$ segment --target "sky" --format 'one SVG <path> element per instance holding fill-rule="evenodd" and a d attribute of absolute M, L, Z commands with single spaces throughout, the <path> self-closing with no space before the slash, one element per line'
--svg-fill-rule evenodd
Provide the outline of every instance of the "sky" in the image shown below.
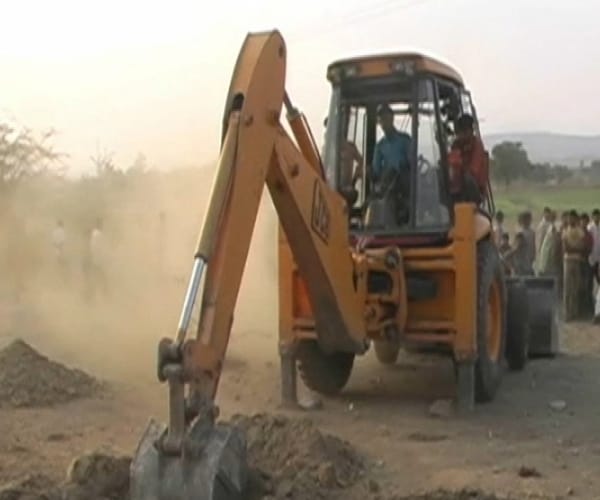
<path fill-rule="evenodd" d="M 231 75 L 242 42 L 247 32 L 279 29 L 287 43 L 287 89 L 295 104 L 305 112 L 316 138 L 322 137 L 321 125 L 327 109 L 330 90 L 325 76 L 327 65 L 338 58 L 381 52 L 417 50 L 451 64 L 461 73 L 475 100 L 484 133 L 501 132 L 546 131 L 574 134 L 600 134 L 600 99 L 593 98 L 600 87 L 600 31 L 596 28 L 600 13 L 599 0 L 355 0 L 255 0 L 251 1 L 155 0 L 23 0 L 3 2 L 3 26 L 0 32 L 0 119 L 39 130 L 56 129 L 56 147 L 67 154 L 71 173 L 84 173 L 92 168 L 90 157 L 101 151 L 113 152 L 116 165 L 127 168 L 141 152 L 152 167 L 165 168 L 210 164 L 218 155 L 221 117 Z"/>

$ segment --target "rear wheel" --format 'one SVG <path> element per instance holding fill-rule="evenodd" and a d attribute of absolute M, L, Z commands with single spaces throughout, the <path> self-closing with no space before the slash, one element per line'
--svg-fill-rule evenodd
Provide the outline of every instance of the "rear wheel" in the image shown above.
<path fill-rule="evenodd" d="M 302 380 L 309 389 L 327 396 L 332 396 L 337 394 L 341 391 L 348 381 L 352 370 L 355 356 L 354 353 L 341 352 L 325 353 L 321 350 L 316 340 L 304 340 L 299 343 L 296 355 L 298 362 L 298 367 Z"/>
<path fill-rule="evenodd" d="M 503 268 L 496 248 L 490 240 L 483 240 L 478 245 L 478 256 L 477 339 L 478 356 L 475 366 L 475 400 L 480 403 L 489 402 L 494 398 L 502 378 L 506 331 L 506 292 Z"/>
<path fill-rule="evenodd" d="M 394 364 L 397 360 L 400 349 L 400 343 L 398 342 L 386 340 L 379 340 L 373 342 L 376 356 L 379 362 L 383 364 L 388 365 Z"/>
<path fill-rule="evenodd" d="M 520 281 L 508 284 L 507 326 L 506 356 L 508 367 L 512 370 L 523 370 L 527 363 L 529 351 L 530 328 L 529 327 L 529 308 L 528 293 L 526 285 Z"/>

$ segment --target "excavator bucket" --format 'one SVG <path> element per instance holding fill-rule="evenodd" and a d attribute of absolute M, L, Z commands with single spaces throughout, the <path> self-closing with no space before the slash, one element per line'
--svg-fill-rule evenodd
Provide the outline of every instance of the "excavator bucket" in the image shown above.
<path fill-rule="evenodd" d="M 529 305 L 529 325 L 530 329 L 529 350 L 530 357 L 552 357 L 559 353 L 559 318 L 558 313 L 560 304 L 556 279 L 552 277 L 525 277 L 522 282 L 526 285 Z"/>
<path fill-rule="evenodd" d="M 167 431 L 166 426 L 155 421 L 151 420 L 139 444 L 131 465 L 130 476 L 131 480 L 130 493 L 130 500 L 242 500 L 246 491 L 248 474 L 246 462 L 246 441 L 244 433 L 239 429 L 230 425 L 221 423 L 215 424 L 198 419 L 190 426 L 184 439 L 183 452 L 179 455 L 172 455 L 164 453 L 157 444 Z"/>

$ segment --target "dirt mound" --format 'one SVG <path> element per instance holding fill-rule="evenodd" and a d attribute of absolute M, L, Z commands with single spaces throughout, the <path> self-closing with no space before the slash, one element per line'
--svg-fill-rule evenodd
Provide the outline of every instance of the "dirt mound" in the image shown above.
<path fill-rule="evenodd" d="M 511 500 L 506 497 L 501 497 L 476 490 L 465 489 L 463 490 L 455 491 L 439 490 L 432 492 L 409 496 L 393 497 L 393 500 Z"/>
<path fill-rule="evenodd" d="M 348 500 L 515 500 L 535 499 L 548 500 L 552 498 L 532 495 L 521 495 L 517 497 L 503 496 L 472 489 L 462 489 L 458 491 L 437 490 L 420 494 L 404 495 L 389 495 L 374 481 L 367 459 L 347 443 L 335 437 L 321 433 L 309 420 L 293 420 L 282 417 L 259 414 L 251 417 L 236 416 L 232 419 L 248 433 L 248 463 L 253 467 L 250 480 L 250 490 L 244 500 L 313 500 L 317 499 Z M 0 500 L 129 500 L 129 470 L 132 458 L 96 451 L 81 456 L 72 461 L 63 483 L 57 483 L 42 475 L 29 475 L 18 481 L 0 486 Z"/>
<path fill-rule="evenodd" d="M 555 500 L 554 497 L 540 496 L 535 494 L 523 495 L 522 494 L 518 497 L 498 495 L 481 491 L 481 490 L 467 488 L 456 491 L 438 490 L 421 494 L 406 496 L 395 496 L 389 500 L 518 500 L 523 500 L 527 499 L 532 500 Z"/>
<path fill-rule="evenodd" d="M 43 356 L 22 340 L 16 340 L 0 351 L 0 407 L 40 407 L 63 403 L 76 399 L 90 397 L 98 393 L 102 387 L 101 383 L 80 370 L 70 369 Z"/>
<path fill-rule="evenodd" d="M 44 475 L 38 474 L 29 474 L 20 479 L 5 484 L 0 487 L 0 500 L 61 500 L 60 492 L 51 479 Z"/>
<path fill-rule="evenodd" d="M 128 496 L 130 459 L 125 457 L 118 457 L 99 452 L 94 452 L 80 456 L 75 459 L 69 468 L 66 480 L 61 484 L 57 484 L 47 477 L 42 475 L 30 475 L 16 481 L 0 486 L 0 500 L 126 500 Z"/>
<path fill-rule="evenodd" d="M 122 457 L 110 455 L 100 452 L 94 452 L 76 458 L 72 463 L 67 474 L 67 481 L 63 488 L 63 497 L 67 500 L 124 500 L 128 498 L 129 482 L 129 469 L 131 461 L 130 457 Z"/>
<path fill-rule="evenodd" d="M 349 444 L 333 436 L 321 433 L 309 419 L 290 419 L 280 416 L 259 414 L 252 416 L 236 416 L 231 420 L 246 432 L 248 448 L 248 462 L 253 468 L 251 498 L 283 498 L 295 500 L 329 498 L 345 489 L 354 486 L 364 476 L 367 466 L 365 458 Z"/>
<path fill-rule="evenodd" d="M 343 498 L 348 499 L 368 498 L 367 491 L 372 487 L 363 480 L 367 469 L 366 460 L 349 444 L 335 437 L 321 433 L 310 420 L 298 420 L 277 416 L 260 414 L 252 416 L 236 416 L 232 420 L 246 432 L 248 444 L 248 463 L 252 469 L 247 500 L 269 499 L 308 500 Z M 124 500 L 128 498 L 130 458 L 96 452 L 77 457 L 69 468 L 66 479 L 60 486 L 39 480 L 7 485 L 0 489 L 0 500 Z M 360 488 L 360 493 L 356 495 L 356 488 Z"/>

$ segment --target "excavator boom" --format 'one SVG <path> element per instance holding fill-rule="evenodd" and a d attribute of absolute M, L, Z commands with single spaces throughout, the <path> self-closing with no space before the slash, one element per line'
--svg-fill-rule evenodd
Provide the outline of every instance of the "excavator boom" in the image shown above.
<path fill-rule="evenodd" d="M 159 349 L 158 377 L 169 384 L 169 425 L 165 427 L 153 422 L 148 428 L 132 464 L 132 499 L 194 499 L 233 498 L 242 494 L 245 480 L 243 437 L 234 429 L 216 423 L 217 412 L 214 402 L 230 335 L 235 306 L 264 186 L 267 186 L 311 300 L 321 348 L 325 351 L 364 352 L 367 348 L 363 309 L 366 292 L 365 280 L 350 251 L 347 208 L 344 199 L 327 185 L 315 146 L 303 116 L 294 109 L 285 91 L 286 50 L 283 38 L 277 31 L 247 35 L 233 73 L 225 110 L 222 147 L 213 188 L 195 254 L 193 270 L 175 338 L 162 340 Z M 285 103 L 296 144 L 280 123 L 280 114 Z M 198 315 L 198 324 L 195 338 L 187 338 L 192 321 Z"/>

